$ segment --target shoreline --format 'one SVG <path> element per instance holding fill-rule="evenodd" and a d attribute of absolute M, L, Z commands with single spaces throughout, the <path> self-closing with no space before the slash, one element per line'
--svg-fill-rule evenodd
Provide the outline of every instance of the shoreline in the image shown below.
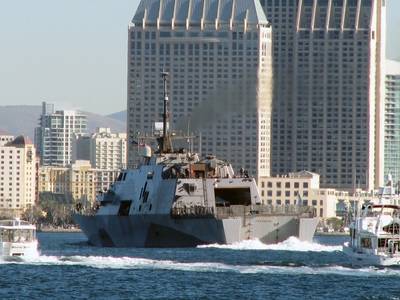
<path fill-rule="evenodd" d="M 315 232 L 315 236 L 348 236 L 349 234 L 350 233 L 342 232 L 321 232 L 317 231 L 319 232 Z"/>

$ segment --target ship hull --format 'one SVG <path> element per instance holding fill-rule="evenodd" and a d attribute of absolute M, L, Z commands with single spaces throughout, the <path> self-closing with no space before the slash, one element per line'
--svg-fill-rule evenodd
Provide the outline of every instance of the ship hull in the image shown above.
<path fill-rule="evenodd" d="M 269 244 L 282 242 L 291 236 L 295 236 L 302 240 L 312 241 L 319 218 L 302 218 L 291 216 L 272 216 L 238 217 L 219 219 L 212 216 L 200 218 L 173 218 L 168 215 L 131 215 L 127 216 L 99 215 L 88 216 L 76 214 L 74 219 L 88 238 L 89 243 L 96 246 L 111 247 L 192 247 L 205 244 L 229 244 L 250 239 L 258 239 L 264 243 Z"/>

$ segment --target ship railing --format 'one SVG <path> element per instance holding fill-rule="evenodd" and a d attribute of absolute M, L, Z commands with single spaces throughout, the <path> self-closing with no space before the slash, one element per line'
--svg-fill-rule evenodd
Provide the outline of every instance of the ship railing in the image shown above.
<path fill-rule="evenodd" d="M 281 215 L 308 217 L 316 217 L 316 211 L 314 207 L 310 206 L 282 205 L 283 206 L 263 205 L 252 205 L 248 206 L 238 205 L 233 205 L 226 207 L 213 207 L 197 205 L 192 206 L 179 206 L 171 208 L 171 217 L 175 218 L 198 217 L 200 218 L 216 216 L 218 218 L 236 217 L 246 215 L 258 215 L 262 216 Z"/>
<path fill-rule="evenodd" d="M 214 216 L 214 209 L 213 207 L 203 206 L 199 206 L 195 205 L 193 206 L 187 206 L 173 207 L 171 210 L 171 217 L 176 218 L 199 218 L 210 217 Z"/>
<path fill-rule="evenodd" d="M 218 218 L 223 218 L 239 216 L 248 215 L 258 215 L 262 216 L 281 215 L 297 216 L 306 217 L 316 217 L 316 211 L 314 207 L 310 206 L 283 205 L 282 206 L 264 205 L 255 205 L 247 206 L 237 205 L 233 205 L 228 207 L 216 207 L 216 213 Z"/>

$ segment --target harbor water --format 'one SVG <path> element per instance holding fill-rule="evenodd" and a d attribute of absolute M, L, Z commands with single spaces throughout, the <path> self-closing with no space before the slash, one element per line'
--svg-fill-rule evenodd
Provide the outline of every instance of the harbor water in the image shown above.
<path fill-rule="evenodd" d="M 343 254 L 341 246 L 348 238 L 343 236 L 325 236 L 315 237 L 314 243 L 300 242 L 295 237 L 276 245 L 265 245 L 256 240 L 246 241 L 232 245 L 211 245 L 185 249 L 126 249 L 93 247 L 87 244 L 85 236 L 80 233 L 39 233 L 40 256 L 20 260 L 0 260 L 0 299 L 307 299 L 400 299 L 400 268 L 352 267 L 347 257 Z"/>

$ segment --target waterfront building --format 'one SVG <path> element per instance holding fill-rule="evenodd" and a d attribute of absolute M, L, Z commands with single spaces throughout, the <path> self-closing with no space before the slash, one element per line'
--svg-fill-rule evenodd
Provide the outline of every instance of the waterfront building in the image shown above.
<path fill-rule="evenodd" d="M 400 62 L 396 61 L 387 60 L 386 63 L 385 92 L 385 111 L 384 124 L 385 128 L 384 145 L 384 171 L 385 175 L 392 175 L 393 182 L 399 188 L 398 184 L 400 180 Z"/>
<path fill-rule="evenodd" d="M 321 174 L 321 187 L 352 190 L 359 188 L 370 190 L 383 184 L 383 102 L 384 96 L 382 67 L 385 53 L 385 0 L 261 0 L 265 13 L 273 28 L 274 52 L 273 62 L 274 72 L 274 92 L 272 130 L 272 174 L 282 174 L 305 169 Z"/>
<path fill-rule="evenodd" d="M 73 138 L 72 155 L 72 161 L 81 160 L 90 160 L 92 167 L 98 169 L 114 169 L 116 170 L 126 168 L 126 133 L 112 133 L 110 128 L 97 128 L 96 133 L 89 135 L 77 135 Z"/>
<path fill-rule="evenodd" d="M 312 206 L 316 209 L 317 215 L 322 218 L 327 218 L 336 216 L 336 203 L 335 190 L 331 189 L 320 189 L 320 175 L 306 171 L 301 171 L 273 177 L 261 177 L 259 181 L 259 188 L 264 205 L 297 205 Z"/>
<path fill-rule="evenodd" d="M 378 203 L 381 196 L 380 190 L 365 191 L 358 189 L 351 191 L 341 190 L 329 188 L 322 188 L 320 182 L 320 175 L 307 171 L 300 171 L 272 177 L 261 177 L 259 180 L 259 191 L 264 205 L 283 205 L 287 206 L 294 205 L 300 205 L 313 206 L 318 216 L 323 219 L 327 219 L 333 217 L 348 218 L 350 214 L 354 214 L 364 204 L 372 202 Z M 391 197 L 394 204 L 400 204 L 400 196 L 394 193 Z"/>
<path fill-rule="evenodd" d="M 54 111 L 54 105 L 43 102 L 42 105 L 42 114 L 39 121 L 39 126 L 35 130 L 35 144 L 39 154 L 41 165 L 66 166 L 71 163 L 72 153 L 72 139 L 75 134 L 85 134 L 87 130 L 87 117 L 79 112 L 66 110 L 62 110 Z"/>
<path fill-rule="evenodd" d="M 21 213 L 35 205 L 36 191 L 36 159 L 35 155 L 36 151 L 32 142 L 27 138 L 23 136 L 19 136 L 14 139 L 3 144 L 0 144 L 0 214 L 4 217 L 20 216 Z"/>
<path fill-rule="evenodd" d="M 114 169 L 97 169 L 92 167 L 89 161 L 80 160 L 66 167 L 48 166 L 41 166 L 39 172 L 39 192 L 41 193 L 48 192 L 56 194 L 61 194 L 68 195 L 74 203 L 80 202 L 83 203 L 94 203 L 96 199 L 96 195 L 101 191 L 108 189 L 110 185 L 114 182 L 119 171 Z"/>
<path fill-rule="evenodd" d="M 0 130 L 0 146 L 2 146 L 12 141 L 13 139 L 14 141 L 14 136 L 7 133 L 7 132 Z"/>
<path fill-rule="evenodd" d="M 137 146 L 134 142 L 138 133 L 151 133 L 154 129 L 154 122 L 161 121 L 163 110 L 163 82 L 161 76 L 163 70 L 169 73 L 168 82 L 172 129 L 195 133 L 200 138 L 193 143 L 194 150 L 202 155 L 213 154 L 230 161 L 235 169 L 246 168 L 250 175 L 268 176 L 270 169 L 270 128 L 272 88 L 271 28 L 258 0 L 175 0 L 142 0 L 129 26 L 128 73 L 128 163 L 131 167 L 137 163 Z"/>

